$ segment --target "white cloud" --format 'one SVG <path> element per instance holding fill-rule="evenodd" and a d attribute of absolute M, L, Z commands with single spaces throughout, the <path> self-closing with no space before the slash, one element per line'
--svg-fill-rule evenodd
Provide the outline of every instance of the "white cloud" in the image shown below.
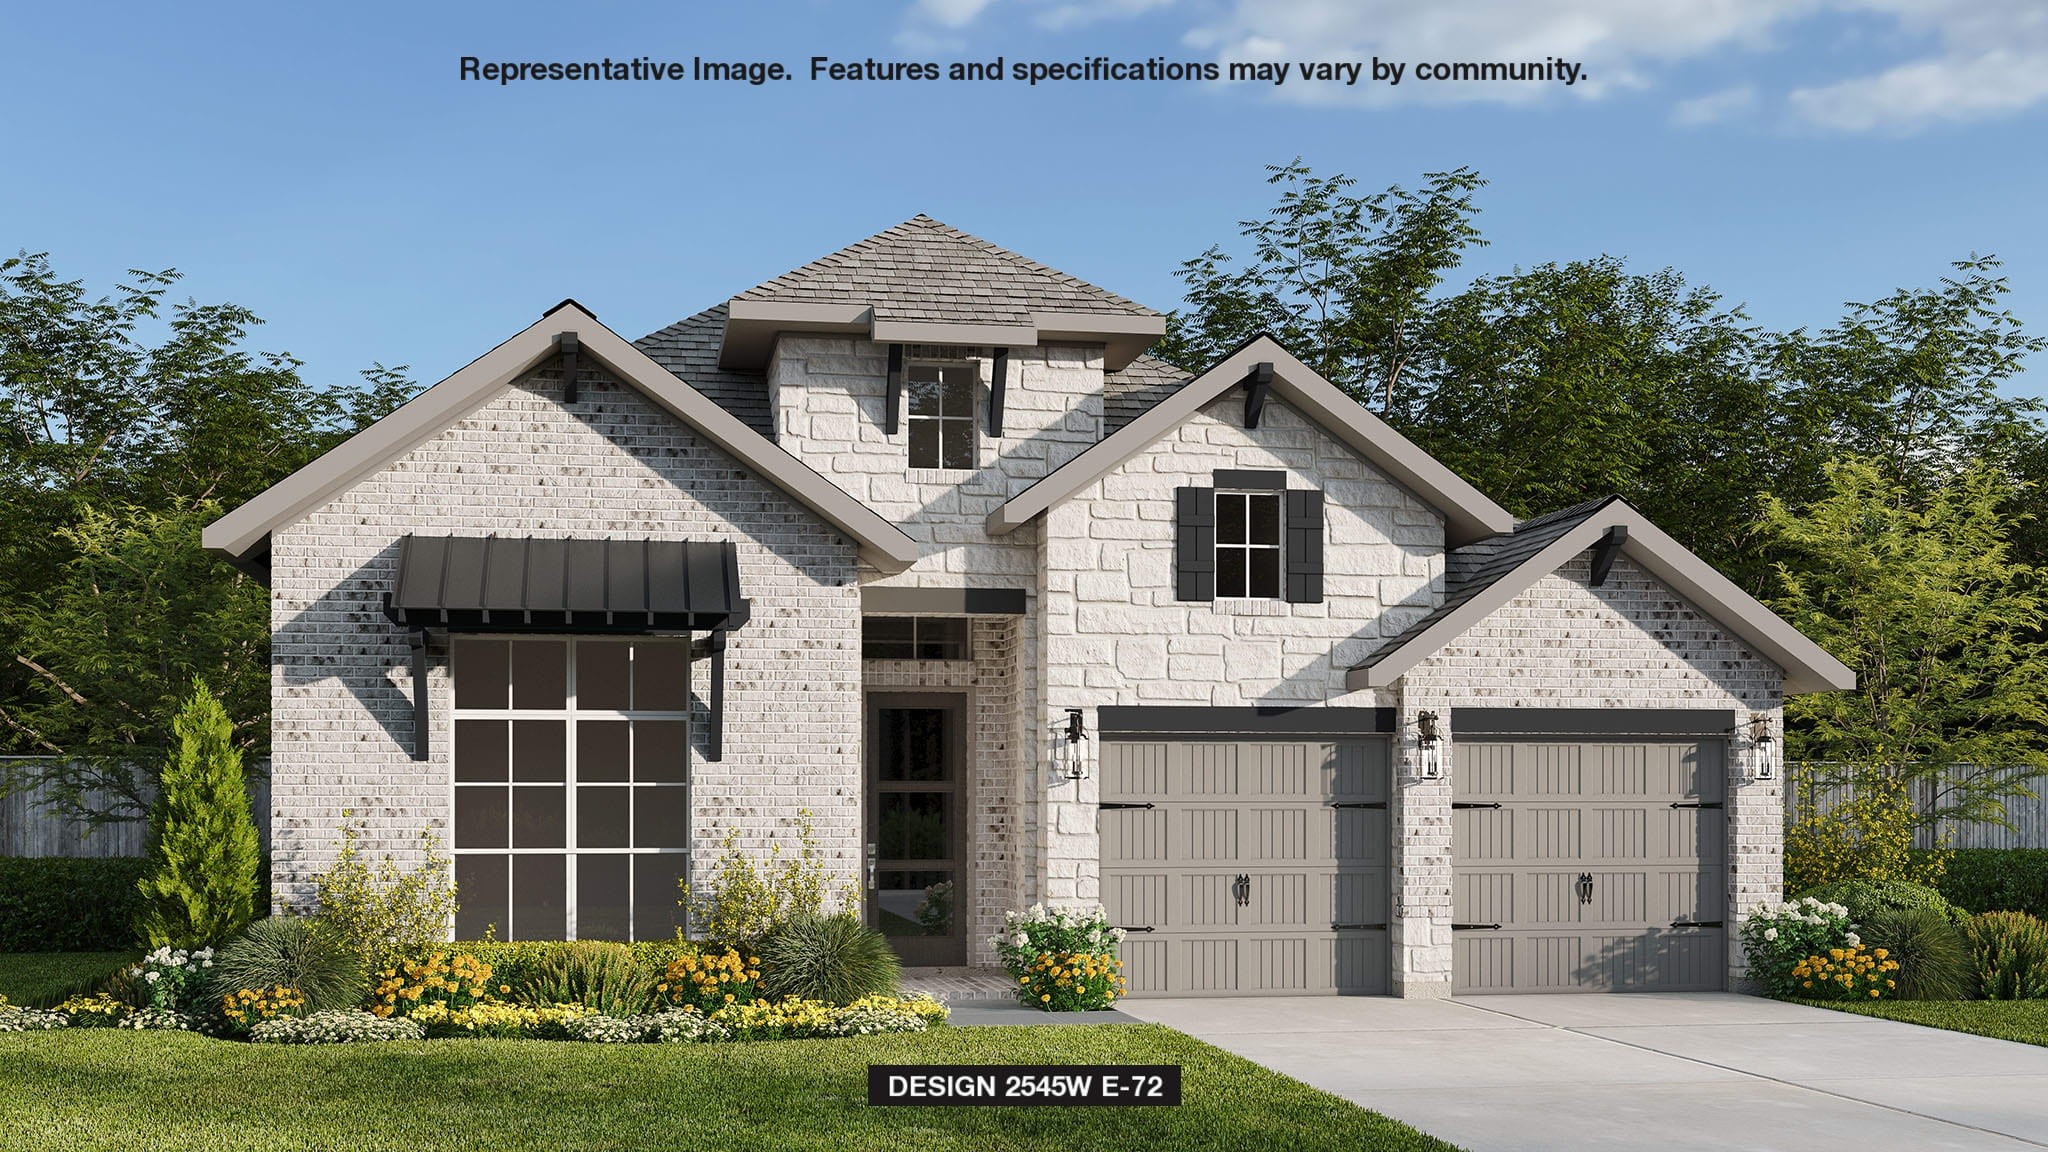
<path fill-rule="evenodd" d="M 1186 13 L 1183 45 L 1217 60 L 1398 60 L 1412 66 L 1398 86 L 1362 78 L 1356 86 L 1292 82 L 1270 90 L 1275 98 L 1313 103 L 1474 102 L 1517 104 L 1657 89 L 1671 67 L 1782 49 L 1791 35 L 1834 47 L 1770 61 L 1787 80 L 1774 92 L 1743 82 L 1700 93 L 1674 93 L 1672 116 L 1680 124 L 1701 124 L 1750 115 L 1784 116 L 1819 129 L 1839 131 L 1909 131 L 1933 125 L 2003 115 L 2048 103 L 2048 5 L 2039 0 L 1455 0 L 1208 0 L 1009 0 L 1041 27 L 1062 29 L 1176 6 Z M 1584 72 L 1572 86 L 1555 81 L 1417 82 L 1411 68 L 1417 62 L 1516 62 L 1556 58 L 1579 63 Z M 997 5 L 995 0 L 914 0 L 911 21 L 963 31 Z M 1792 69 L 1819 71 L 1829 78 L 1801 80 Z M 1862 57 L 1883 62 L 1858 67 L 1844 40 Z"/>

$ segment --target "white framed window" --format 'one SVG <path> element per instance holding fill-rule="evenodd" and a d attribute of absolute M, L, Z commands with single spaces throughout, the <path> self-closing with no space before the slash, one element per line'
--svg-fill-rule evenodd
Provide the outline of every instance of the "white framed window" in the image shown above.
<path fill-rule="evenodd" d="M 1249 492 L 1218 492 L 1215 497 L 1216 563 L 1216 597 L 1279 599 L 1282 595 L 1282 493 L 1278 491 Z"/>
<path fill-rule="evenodd" d="M 454 686 L 452 777 L 458 939 L 476 939 L 493 930 L 498 939 L 666 939 L 681 922 L 679 882 L 686 876 L 689 838 L 688 640 L 676 638 L 459 635 L 451 639 L 451 674 Z"/>
<path fill-rule="evenodd" d="M 974 387 L 977 377 L 974 363 L 957 361 L 945 363 L 910 363 L 905 369 L 909 466 L 915 468 L 961 470 L 970 470 L 975 466 L 974 411 Z"/>

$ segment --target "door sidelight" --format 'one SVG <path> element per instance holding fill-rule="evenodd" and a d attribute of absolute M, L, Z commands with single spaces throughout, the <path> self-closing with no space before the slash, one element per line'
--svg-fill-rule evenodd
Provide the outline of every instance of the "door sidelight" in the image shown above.
<path fill-rule="evenodd" d="M 1251 882 L 1249 876 L 1245 874 L 1239 874 L 1235 879 L 1231 889 L 1232 895 L 1236 904 L 1240 908 L 1248 906 L 1251 893 Z"/>
<path fill-rule="evenodd" d="M 1576 883 L 1576 889 L 1580 905 L 1586 905 L 1591 903 L 1593 896 L 1594 881 L 1592 873 L 1580 873 Z"/>

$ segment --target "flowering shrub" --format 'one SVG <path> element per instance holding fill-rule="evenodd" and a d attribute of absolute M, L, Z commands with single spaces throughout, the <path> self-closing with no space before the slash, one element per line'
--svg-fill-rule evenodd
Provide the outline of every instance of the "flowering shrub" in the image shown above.
<path fill-rule="evenodd" d="M 1121 974 L 1122 961 L 1111 955 L 1085 952 L 1073 953 L 1048 953 L 1035 958 L 1019 978 L 1018 997 L 1023 1004 L 1046 1011 L 1090 1011 L 1108 1008 L 1125 989 L 1125 981 Z"/>
<path fill-rule="evenodd" d="M 1025 913 L 1005 912 L 1005 932 L 990 937 L 989 941 L 1013 978 L 1023 978 L 1030 967 L 1045 954 L 1096 954 L 1114 958 L 1125 933 L 1123 929 L 1110 926 L 1105 909 L 1098 905 L 1083 910 L 1047 909 L 1041 904 L 1034 904 Z"/>
<path fill-rule="evenodd" d="M 386 1018 L 361 1010 L 329 1010 L 316 1012 L 302 1018 L 284 1017 L 258 1023 L 249 1030 L 249 1040 L 255 1043 L 306 1044 L 358 1043 L 424 1039 L 426 1032 L 420 1024 L 405 1018 Z"/>
<path fill-rule="evenodd" d="M 51 1030 L 67 1027 L 72 1019 L 58 1012 L 0 1004 L 0 1033 L 9 1033 Z"/>
<path fill-rule="evenodd" d="M 193 951 L 160 947 L 143 957 L 141 961 L 123 971 L 122 975 L 132 987 L 135 1003 L 144 1008 L 191 1014 L 200 1011 L 205 1003 L 205 985 L 214 963 L 214 949 L 204 948 Z"/>
<path fill-rule="evenodd" d="M 595 1014 L 594 1010 L 579 1004 L 560 1004 L 540 1006 L 517 1005 L 498 1002 L 483 1002 L 460 1008 L 451 1008 L 442 1003 L 423 1004 L 411 1011 L 406 1018 L 420 1024 L 429 1038 L 470 1037 L 564 1039 L 572 1036 L 566 1026 L 570 1021 Z"/>
<path fill-rule="evenodd" d="M 1780 997 L 1802 995 L 1791 972 L 1794 966 L 1812 956 L 1825 955 L 1831 950 L 1861 944 L 1845 906 L 1806 897 L 1794 902 L 1765 905 L 1752 912 L 1742 925 L 1741 935 L 1751 977 L 1761 983 L 1768 995 Z"/>
<path fill-rule="evenodd" d="M 219 1013 L 232 1029 L 244 1031 L 259 1023 L 283 1017 L 303 1016 L 306 1003 L 305 998 L 295 989 L 279 984 L 266 989 L 239 989 L 223 996 Z"/>
<path fill-rule="evenodd" d="M 425 1004 L 440 1004 L 451 1009 L 465 1008 L 494 996 L 510 993 L 511 987 L 491 984 L 492 967 L 467 953 L 435 951 L 424 960 L 400 962 L 379 972 L 378 981 L 372 991 L 370 1011 L 381 1017 L 402 1016 Z"/>
<path fill-rule="evenodd" d="M 1876 999 L 1896 991 L 1898 963 L 1890 958 L 1888 950 L 1880 947 L 1867 952 L 1860 943 L 1846 948 L 1831 948 L 1826 953 L 1809 956 L 1794 964 L 1789 972 L 1802 997 L 1821 1000 Z"/>
<path fill-rule="evenodd" d="M 837 1010 L 833 1024 L 834 1034 L 845 1036 L 924 1031 L 935 1023 L 943 1023 L 946 1013 L 944 1006 L 928 997 L 918 997 L 919 1003 L 893 997 L 866 997 Z M 932 1020 L 925 1006 L 937 1008 L 937 1021 Z"/>
<path fill-rule="evenodd" d="M 677 1007 L 692 1007 L 707 1013 L 729 1004 L 751 1002 L 757 998 L 760 975 L 760 959 L 728 947 L 721 952 L 686 952 L 672 960 L 666 967 L 662 980 L 656 984 L 657 997 L 663 1003 Z"/>
<path fill-rule="evenodd" d="M 118 1026 L 125 1029 L 138 1030 L 183 1030 L 210 1034 L 213 1030 L 205 1018 L 181 1012 L 157 1008 L 143 1008 L 133 1012 L 119 1021 Z"/>
<path fill-rule="evenodd" d="M 689 1007 L 624 1018 L 585 1016 L 565 1022 L 564 1031 L 573 1039 L 605 1043 L 690 1043 L 834 1037 L 920 1031 L 944 1022 L 949 1012 L 943 1004 L 929 996 L 899 997 L 876 996 L 838 1008 L 818 1001 L 790 999 L 775 1004 L 764 1000 L 724 1006 L 707 1015 Z"/>
<path fill-rule="evenodd" d="M 57 1005 L 53 1011 L 68 1018 L 70 1025 L 76 1027 L 113 1027 L 131 1012 L 130 1006 L 123 1001 L 103 993 L 89 995 L 74 996 Z"/>

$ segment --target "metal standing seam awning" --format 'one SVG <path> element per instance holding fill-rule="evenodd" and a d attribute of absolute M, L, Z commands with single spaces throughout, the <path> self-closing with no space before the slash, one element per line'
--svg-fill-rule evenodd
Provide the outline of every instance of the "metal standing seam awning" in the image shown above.
<path fill-rule="evenodd" d="M 401 539 L 393 590 L 383 597 L 386 616 L 409 631 L 414 681 L 415 761 L 428 759 L 429 709 L 425 686 L 427 632 L 519 632 L 633 635 L 711 633 L 707 646 L 711 666 L 707 760 L 721 760 L 725 634 L 748 620 L 751 604 L 741 595 L 736 547 L 732 542 L 429 536 L 409 535 Z"/>

